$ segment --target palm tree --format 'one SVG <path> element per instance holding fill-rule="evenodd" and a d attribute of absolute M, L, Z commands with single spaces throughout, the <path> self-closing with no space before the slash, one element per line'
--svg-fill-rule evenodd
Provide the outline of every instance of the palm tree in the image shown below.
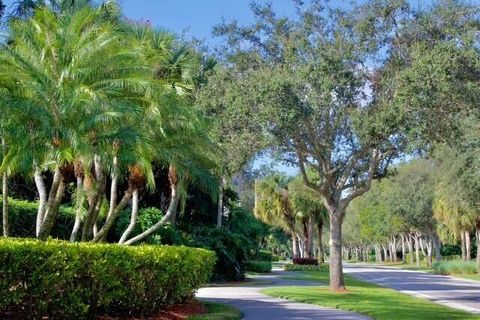
<path fill-rule="evenodd" d="M 125 128 L 117 126 L 137 112 L 144 103 L 149 86 L 146 70 L 142 54 L 122 38 L 122 31 L 118 24 L 110 19 L 103 6 L 96 8 L 84 6 L 79 9 L 55 12 L 46 8 L 36 9 L 29 20 L 14 20 L 11 24 L 10 44 L 2 46 L 0 56 L 0 71 L 3 77 L 10 77 L 17 85 L 13 93 L 17 102 L 8 106 L 10 112 L 15 112 L 19 131 L 26 132 L 28 138 L 10 147 L 3 162 L 20 161 L 34 168 L 35 180 L 40 196 L 37 233 L 38 237 L 43 239 L 47 237 L 53 224 L 67 184 L 62 173 L 64 165 L 72 165 L 76 159 L 85 158 L 84 171 L 95 183 L 88 196 L 90 200 L 87 218 L 93 216 L 103 195 L 102 181 L 104 176 L 105 160 L 101 156 L 104 147 L 111 144 L 112 140 L 125 135 Z M 53 170 L 53 181 L 48 196 L 42 172 L 46 169 Z"/>
<path fill-rule="evenodd" d="M 318 244 L 317 257 L 320 263 L 324 262 L 323 242 L 322 235 L 323 226 L 328 217 L 328 213 L 323 204 L 314 191 L 304 185 L 303 180 L 299 175 L 293 179 L 289 184 L 289 190 L 292 206 L 296 212 L 296 216 L 300 218 L 303 229 L 304 237 L 304 251 L 309 258 L 313 257 L 313 242 L 314 226 L 317 233 L 317 240 Z"/>
<path fill-rule="evenodd" d="M 296 227 L 296 216 L 294 208 L 292 206 L 288 187 L 289 179 L 284 175 L 276 174 L 259 181 L 255 180 L 255 204 L 254 213 L 257 218 L 268 224 L 279 227 L 291 235 L 292 241 L 293 258 L 299 257 L 299 250 Z"/>

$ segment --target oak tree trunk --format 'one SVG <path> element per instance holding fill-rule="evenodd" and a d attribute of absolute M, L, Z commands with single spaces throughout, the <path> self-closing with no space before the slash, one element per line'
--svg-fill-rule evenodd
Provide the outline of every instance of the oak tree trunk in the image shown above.
<path fill-rule="evenodd" d="M 343 273 L 342 258 L 342 227 L 343 213 L 334 211 L 330 213 L 330 281 L 330 290 L 339 291 L 345 290 L 345 286 Z"/>

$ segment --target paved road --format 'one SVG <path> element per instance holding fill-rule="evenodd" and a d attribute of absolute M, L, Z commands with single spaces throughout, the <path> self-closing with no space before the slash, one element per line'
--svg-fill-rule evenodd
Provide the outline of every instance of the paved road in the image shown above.
<path fill-rule="evenodd" d="M 450 307 L 464 310 L 480 314 L 480 282 L 456 279 L 451 277 L 431 274 L 423 272 L 404 270 L 392 267 L 351 264 L 344 264 L 344 271 L 360 279 L 395 289 L 404 293 L 424 298 Z"/>
<path fill-rule="evenodd" d="M 205 300 L 232 305 L 242 311 L 245 320 L 307 320 L 313 319 L 326 320 L 366 320 L 371 318 L 350 312 L 333 309 L 307 304 L 293 302 L 283 299 L 270 297 L 260 293 L 262 289 L 275 286 L 318 286 L 319 282 L 313 282 L 298 280 L 290 280 L 282 279 L 281 277 L 289 274 L 283 271 L 276 270 L 270 275 L 256 277 L 256 279 L 268 281 L 270 283 L 262 286 L 222 287 L 214 287 L 202 288 L 197 292 L 197 297 Z"/>

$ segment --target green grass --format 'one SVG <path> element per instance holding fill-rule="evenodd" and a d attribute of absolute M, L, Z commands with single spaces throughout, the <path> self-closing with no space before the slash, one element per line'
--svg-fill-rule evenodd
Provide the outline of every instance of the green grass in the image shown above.
<path fill-rule="evenodd" d="M 187 318 L 190 320 L 241 320 L 242 316 L 241 312 L 237 309 L 233 307 L 227 305 L 215 303 L 205 302 L 205 305 L 208 311 L 208 314 L 194 316 Z"/>
<path fill-rule="evenodd" d="M 348 292 L 344 293 L 334 292 L 330 291 L 327 284 L 329 279 L 328 272 L 322 271 L 314 271 L 301 273 L 297 276 L 291 276 L 287 278 L 319 281 L 325 284 L 317 287 L 283 287 L 269 288 L 262 291 L 266 294 L 273 296 L 294 300 L 300 302 L 312 304 L 344 310 L 366 315 L 378 320 L 402 320 L 407 319 L 430 320 L 449 320 L 460 319 L 464 320 L 475 319 L 480 319 L 480 316 L 475 315 L 436 304 L 430 301 L 400 293 L 392 289 L 385 288 L 353 278 L 345 274 L 346 285 Z"/>
<path fill-rule="evenodd" d="M 480 274 L 476 273 L 478 274 L 456 274 L 452 275 L 453 277 L 466 279 L 471 280 L 473 280 L 480 281 Z"/>

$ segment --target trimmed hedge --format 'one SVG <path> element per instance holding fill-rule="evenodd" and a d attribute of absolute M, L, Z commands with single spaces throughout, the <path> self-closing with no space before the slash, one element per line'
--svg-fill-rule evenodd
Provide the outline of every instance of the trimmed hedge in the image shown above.
<path fill-rule="evenodd" d="M 318 265 L 318 259 L 314 258 L 293 258 L 293 264 L 300 265 Z"/>
<path fill-rule="evenodd" d="M 102 314 L 143 315 L 157 312 L 165 305 L 182 302 L 193 297 L 194 292 L 200 285 L 208 280 L 215 263 L 215 254 L 207 250 L 184 247 L 154 246 L 128 246 L 80 243 L 71 244 L 66 242 L 52 240 L 44 242 L 27 239 L 0 239 L 0 316 L 14 314 L 16 318 L 40 319 L 46 317 L 53 319 L 90 319 Z"/>
<path fill-rule="evenodd" d="M 272 262 L 270 261 L 246 261 L 245 263 L 245 267 L 247 271 L 262 273 L 270 273 L 272 270 Z"/>
<path fill-rule="evenodd" d="M 262 261 L 272 261 L 273 259 L 273 255 L 270 251 L 266 250 L 259 250 L 256 254 L 253 260 Z"/>
<path fill-rule="evenodd" d="M 455 274 L 475 274 L 479 272 L 476 265 L 476 261 L 463 261 L 459 260 L 455 261 L 445 261 L 435 262 L 432 266 L 435 273 L 444 275 Z"/>
<path fill-rule="evenodd" d="M 329 269 L 328 265 L 325 264 L 321 265 L 303 265 L 297 264 L 287 263 L 283 265 L 284 270 L 287 271 L 328 271 Z"/>
<path fill-rule="evenodd" d="M 19 199 L 9 198 L 9 214 L 10 236 L 15 237 L 35 237 L 35 233 L 36 217 L 38 209 L 38 202 L 33 202 Z M 56 219 L 57 223 L 54 224 L 51 235 L 55 238 L 68 239 L 75 220 L 75 216 L 73 208 L 61 205 Z M 0 195 L 0 207 L 3 203 L 3 199 Z"/>

